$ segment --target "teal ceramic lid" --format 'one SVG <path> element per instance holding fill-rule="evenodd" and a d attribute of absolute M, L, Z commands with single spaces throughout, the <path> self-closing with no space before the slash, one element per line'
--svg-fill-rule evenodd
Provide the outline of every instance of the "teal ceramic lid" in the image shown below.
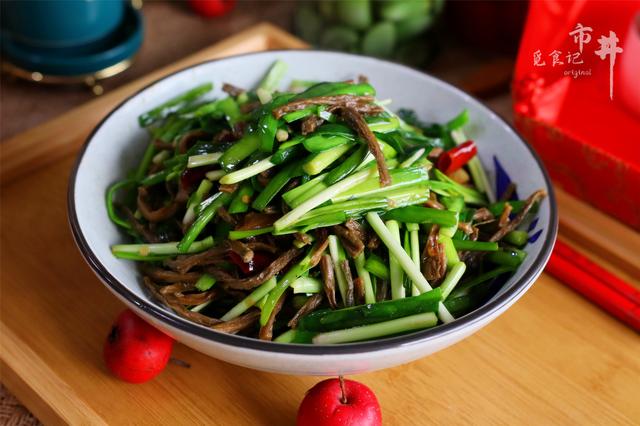
<path fill-rule="evenodd" d="M 59 76 L 79 76 L 93 74 L 99 72 L 129 59 L 139 50 L 143 39 L 143 21 L 140 11 L 130 6 L 127 6 L 121 23 L 118 28 L 102 40 L 82 46 L 72 47 L 63 49 L 55 48 L 42 48 L 27 46 L 13 39 L 8 34 L 2 34 L 2 53 L 4 60 L 19 68 L 32 72 L 38 72 L 44 75 Z"/>

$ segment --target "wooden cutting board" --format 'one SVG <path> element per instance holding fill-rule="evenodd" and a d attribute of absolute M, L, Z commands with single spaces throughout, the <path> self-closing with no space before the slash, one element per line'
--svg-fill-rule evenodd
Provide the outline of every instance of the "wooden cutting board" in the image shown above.
<path fill-rule="evenodd" d="M 191 364 L 190 369 L 171 364 L 157 379 L 143 385 L 129 385 L 110 376 L 102 363 L 102 344 L 112 321 L 124 306 L 104 288 L 83 261 L 72 240 L 67 224 L 66 207 L 67 181 L 75 153 L 93 126 L 121 99 L 152 80 L 181 67 L 215 57 L 274 48 L 303 47 L 304 43 L 269 25 L 260 25 L 82 106 L 0 145 L 2 174 L 0 256 L 0 380 L 46 424 L 153 424 L 294 425 L 297 407 L 306 390 L 320 379 L 315 377 L 291 377 L 248 370 L 210 358 L 178 344 L 173 356 Z M 501 317 L 472 337 L 433 356 L 396 368 L 354 377 L 377 392 L 387 425 L 444 424 L 589 424 L 638 424 L 640 420 L 640 336 L 547 275 L 543 275 L 527 294 Z M 580 217 L 562 222 L 569 231 L 596 220 L 601 234 L 580 235 L 578 242 L 599 241 L 599 235 L 627 237 L 616 245 L 601 242 L 599 247 L 614 250 L 600 255 L 614 261 L 608 267 L 637 284 L 640 238 L 624 227 L 561 192 L 561 213 L 578 211 Z"/>

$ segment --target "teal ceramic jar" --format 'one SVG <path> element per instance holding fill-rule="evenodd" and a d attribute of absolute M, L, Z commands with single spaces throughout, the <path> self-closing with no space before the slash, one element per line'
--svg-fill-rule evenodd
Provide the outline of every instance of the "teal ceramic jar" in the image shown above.
<path fill-rule="evenodd" d="M 8 36 L 15 42 L 26 46 L 49 49 L 64 48 L 71 48 L 88 45 L 106 38 L 117 29 L 122 21 L 124 14 L 124 1 L 120 0 L 9 0 L 2 2 L 2 23 L 3 37 Z"/>

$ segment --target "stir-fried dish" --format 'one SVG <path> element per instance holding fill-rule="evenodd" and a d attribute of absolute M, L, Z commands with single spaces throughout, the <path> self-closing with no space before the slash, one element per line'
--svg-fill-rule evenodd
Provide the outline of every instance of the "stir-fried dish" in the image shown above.
<path fill-rule="evenodd" d="M 424 124 L 410 111 L 390 112 L 387 101 L 377 99 L 374 87 L 361 76 L 357 81 L 325 82 L 293 81 L 286 92 L 276 90 L 287 68 L 285 63 L 276 62 L 255 90 L 223 85 L 227 97 L 206 99 L 213 85 L 202 84 L 139 116 L 139 124 L 148 130 L 149 142 L 137 168 L 125 179 L 112 185 L 107 192 L 107 211 L 113 222 L 129 234 L 135 243 L 112 246 L 113 255 L 138 262 L 145 286 L 153 297 L 186 319 L 215 330 L 279 342 L 331 344 L 369 340 L 416 331 L 452 321 L 479 307 L 495 294 L 526 256 L 527 232 L 521 229 L 546 193 L 539 189 L 523 201 L 513 200 L 513 184 L 496 201 L 478 156 L 476 144 L 465 137 L 463 128 L 469 117 L 465 111 L 447 123 Z"/>

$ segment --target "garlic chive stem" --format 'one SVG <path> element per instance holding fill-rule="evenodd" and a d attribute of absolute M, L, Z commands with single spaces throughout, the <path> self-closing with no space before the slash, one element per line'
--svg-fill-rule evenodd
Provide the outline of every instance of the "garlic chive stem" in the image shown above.
<path fill-rule="evenodd" d="M 350 176 L 342 180 L 319 193 L 313 197 L 300 204 L 300 205 L 283 216 L 274 223 L 275 230 L 280 231 L 287 228 L 301 218 L 305 214 L 314 208 L 329 200 L 341 192 L 367 179 L 374 170 L 367 169 Z"/>
<path fill-rule="evenodd" d="M 403 275 L 403 271 L 398 260 L 394 255 L 391 249 L 389 249 L 389 262 L 390 272 L 391 292 L 392 300 L 401 299 L 405 297 L 405 292 Z M 394 220 L 390 220 L 386 222 L 386 227 L 399 246 L 401 240 L 399 226 L 398 222 Z"/>
<path fill-rule="evenodd" d="M 437 318 L 434 313 L 428 312 L 369 325 L 361 326 L 352 328 L 321 333 L 312 338 L 313 344 L 333 344 L 353 342 L 373 339 L 385 336 L 433 327 L 437 324 Z"/>
<path fill-rule="evenodd" d="M 400 265 L 410 278 L 418 287 L 421 293 L 431 290 L 432 288 L 426 279 L 422 274 L 418 268 L 414 265 L 412 260 L 392 234 L 387 228 L 376 212 L 369 212 L 366 216 L 367 220 L 379 237 L 398 261 Z"/>
<path fill-rule="evenodd" d="M 270 160 L 271 156 L 256 163 L 244 168 L 227 174 L 220 179 L 220 184 L 232 184 L 237 183 L 250 178 L 263 172 L 275 166 Z"/>
<path fill-rule="evenodd" d="M 214 152 L 216 153 L 204 154 L 196 155 L 188 157 L 187 168 L 193 168 L 207 165 L 218 164 L 223 152 Z"/>
<path fill-rule="evenodd" d="M 410 230 L 411 252 L 411 257 L 413 261 L 416 266 L 420 267 L 420 257 L 419 234 L 419 229 Z M 411 225 L 410 223 L 406 226 Z"/>
<path fill-rule="evenodd" d="M 323 291 L 322 283 L 319 279 L 311 277 L 302 276 L 297 279 L 291 284 L 294 294 L 319 293 Z"/>
<path fill-rule="evenodd" d="M 329 250 L 331 258 L 333 263 L 335 276 L 337 281 L 340 294 L 344 304 L 346 306 L 347 282 L 343 271 L 340 266 L 340 262 L 344 259 L 344 255 L 341 256 L 340 248 L 338 238 L 334 235 L 329 235 L 328 239 L 329 241 Z"/>
<path fill-rule="evenodd" d="M 412 156 L 408 158 L 400 164 L 399 168 L 406 168 L 411 166 L 424 154 L 425 150 L 426 149 L 422 148 L 418 150 L 412 155 Z"/>
<path fill-rule="evenodd" d="M 400 265 L 408 276 L 418 288 L 421 293 L 431 290 L 432 288 L 417 266 L 415 266 L 410 258 L 399 243 L 395 241 L 393 237 L 384 224 L 379 215 L 373 212 L 369 212 L 366 216 L 367 220 L 376 233 L 391 252 L 393 252 Z M 449 313 L 444 304 L 440 303 L 438 310 L 438 316 L 445 324 L 454 320 L 453 316 Z"/>
<path fill-rule="evenodd" d="M 443 244 L 444 248 L 445 255 L 447 260 L 447 267 L 450 268 L 456 264 L 460 262 L 460 260 L 455 247 L 452 239 L 448 236 L 444 235 L 441 230 L 441 232 L 439 235 L 439 242 Z"/>
<path fill-rule="evenodd" d="M 361 254 L 354 258 L 354 261 L 358 275 L 362 279 L 364 283 L 365 297 L 365 303 L 369 304 L 376 302 L 373 284 L 369 272 L 365 268 L 365 263 L 366 261 L 365 256 L 363 251 Z"/>
<path fill-rule="evenodd" d="M 447 309 L 443 303 L 444 302 L 440 302 L 438 306 L 438 309 L 437 314 L 439 319 L 445 324 L 453 322 L 455 319 Z"/>
<path fill-rule="evenodd" d="M 256 89 L 256 94 L 261 104 L 265 104 L 269 103 L 272 99 L 272 93 L 267 90 L 263 88 L 260 88 Z"/>
<path fill-rule="evenodd" d="M 419 225 L 412 223 L 407 223 L 406 226 L 410 233 L 410 237 L 411 257 L 414 264 L 420 269 L 420 256 L 419 233 Z M 412 297 L 420 294 L 419 290 L 415 284 L 412 284 Z"/>
<path fill-rule="evenodd" d="M 261 310 L 264 308 L 264 304 L 265 305 L 269 295 L 267 294 L 259 300 L 256 304 L 255 306 Z"/>
<path fill-rule="evenodd" d="M 209 290 L 216 283 L 216 279 L 214 278 L 210 275 L 205 273 L 198 279 L 195 285 L 196 289 L 202 292 Z"/>
<path fill-rule="evenodd" d="M 211 181 L 217 181 L 219 180 L 227 174 L 224 170 L 212 170 L 214 171 L 207 172 L 205 176 Z"/>
<path fill-rule="evenodd" d="M 167 243 L 143 244 L 125 244 L 113 245 L 111 248 L 112 253 L 117 257 L 121 254 L 136 254 L 141 256 L 158 255 L 172 255 L 183 254 L 177 249 L 178 242 L 169 242 Z M 196 253 L 207 249 L 213 246 L 214 242 L 213 237 L 208 237 L 202 240 L 193 242 L 186 253 Z"/>
<path fill-rule="evenodd" d="M 204 197 L 208 194 L 211 189 L 213 185 L 211 181 L 207 179 L 203 179 L 199 185 L 196 191 L 192 194 L 187 203 L 187 210 L 183 218 L 183 225 L 190 225 L 196 218 L 195 207 L 201 203 Z"/>
<path fill-rule="evenodd" d="M 266 295 L 275 287 L 277 281 L 275 277 L 273 277 L 262 284 L 251 293 L 232 308 L 224 315 L 220 319 L 223 321 L 229 321 L 241 315 L 247 310 L 258 303 Z"/>
<path fill-rule="evenodd" d="M 446 276 L 444 280 L 440 286 L 442 293 L 442 300 L 446 300 L 446 299 L 458 283 L 462 277 L 466 269 L 465 263 L 459 262 L 454 265 L 450 270 Z"/>
<path fill-rule="evenodd" d="M 284 77 L 288 69 L 288 64 L 281 60 L 276 60 L 272 65 L 267 73 L 258 85 L 258 89 L 262 89 L 268 93 L 273 93 L 278 87 L 281 81 Z"/>
<path fill-rule="evenodd" d="M 195 306 L 190 309 L 191 312 L 200 312 L 202 309 L 206 308 L 209 304 L 213 302 L 213 300 L 209 300 L 199 305 Z"/>
<path fill-rule="evenodd" d="M 160 164 L 170 156 L 170 154 L 168 150 L 163 150 L 154 155 L 152 159 L 152 163 L 156 164 Z"/>
<path fill-rule="evenodd" d="M 320 173 L 336 161 L 344 154 L 351 149 L 353 145 L 350 143 L 344 143 L 343 145 L 339 145 L 311 156 L 309 160 L 302 167 L 303 171 L 311 176 L 314 176 Z"/>

